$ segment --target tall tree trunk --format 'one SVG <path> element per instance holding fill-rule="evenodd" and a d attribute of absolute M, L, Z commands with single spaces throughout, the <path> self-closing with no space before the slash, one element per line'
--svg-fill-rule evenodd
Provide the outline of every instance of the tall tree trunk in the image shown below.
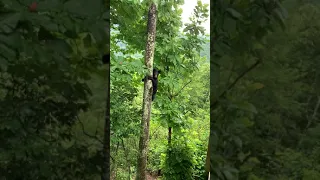
<path fill-rule="evenodd" d="M 139 144 L 139 151 L 137 163 L 137 173 L 136 180 L 146 180 L 146 173 L 147 155 L 148 151 L 149 129 L 150 117 L 151 111 L 151 107 L 152 85 L 151 81 L 145 78 L 144 88 L 143 103 L 143 114 L 141 124 L 141 130 Z M 152 76 L 153 72 L 153 68 L 154 48 L 155 44 L 156 26 L 156 6 L 153 2 L 149 9 L 147 30 L 148 30 L 146 47 L 145 56 L 145 64 L 148 69 L 148 76 Z"/>

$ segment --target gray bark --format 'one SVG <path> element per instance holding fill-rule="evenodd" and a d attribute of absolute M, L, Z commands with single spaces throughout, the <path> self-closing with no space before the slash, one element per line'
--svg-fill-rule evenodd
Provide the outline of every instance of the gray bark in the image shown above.
<path fill-rule="evenodd" d="M 146 180 L 146 169 L 148 149 L 149 129 L 151 106 L 152 100 L 151 102 L 152 92 L 152 85 L 151 81 L 145 78 L 144 88 L 143 101 L 143 114 L 141 124 L 141 133 L 139 143 L 139 151 L 137 165 L 137 173 L 136 180 Z M 156 24 L 156 6 L 153 2 L 149 8 L 148 19 L 148 23 L 147 27 L 148 31 L 145 55 L 145 63 L 148 69 L 148 75 L 152 77 L 153 69 L 154 48 L 155 46 Z"/>

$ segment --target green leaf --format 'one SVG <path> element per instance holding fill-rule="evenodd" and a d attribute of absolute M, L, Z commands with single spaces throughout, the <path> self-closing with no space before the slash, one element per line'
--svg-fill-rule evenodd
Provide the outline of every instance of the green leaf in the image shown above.
<path fill-rule="evenodd" d="M 64 5 L 64 10 L 74 14 L 86 17 L 96 17 L 102 14 L 102 10 L 104 9 L 106 9 L 101 6 L 101 1 L 93 0 L 95 1 L 79 0 L 68 0 Z"/>
<path fill-rule="evenodd" d="M 65 31 L 64 34 L 66 37 L 73 39 L 75 39 L 79 37 L 79 35 L 76 31 L 69 29 Z"/>
<path fill-rule="evenodd" d="M 237 19 L 241 19 L 242 17 L 242 16 L 239 12 L 232 8 L 227 8 L 226 10 L 233 18 Z"/>
<path fill-rule="evenodd" d="M 223 174 L 227 180 L 234 180 L 234 177 L 230 171 L 226 170 L 225 171 L 224 169 Z"/>
<path fill-rule="evenodd" d="M 274 16 L 280 24 L 283 29 L 285 29 L 285 18 L 284 18 L 282 13 L 281 13 L 279 9 L 275 9 L 273 12 L 276 14 Z"/>
<path fill-rule="evenodd" d="M 0 52 L 1 56 L 2 56 L 6 58 L 11 60 L 14 56 L 15 57 L 16 54 L 14 50 L 10 48 L 9 48 L 3 44 L 0 44 Z"/>
<path fill-rule="evenodd" d="M 254 105 L 250 103 L 246 102 L 242 102 L 234 104 L 237 108 L 243 110 L 251 112 L 256 114 L 257 112 L 257 111 Z"/>
<path fill-rule="evenodd" d="M 239 120 L 241 124 L 242 124 L 246 127 L 252 127 L 254 125 L 254 121 L 253 123 L 248 117 L 241 117 L 243 118 L 239 118 L 241 119 Z"/>
<path fill-rule="evenodd" d="M 83 42 L 85 47 L 89 47 L 92 46 L 92 39 L 90 34 L 88 34 L 84 37 L 86 38 L 83 38 Z"/>
<path fill-rule="evenodd" d="M 244 158 L 245 160 L 246 155 L 242 152 L 238 153 L 238 156 L 237 156 L 241 163 L 242 161 L 243 163 Z"/>
<path fill-rule="evenodd" d="M 285 18 L 289 17 L 288 16 L 288 13 L 286 8 L 284 8 L 282 4 L 278 1 L 276 1 L 277 6 L 280 8 L 282 16 Z"/>
<path fill-rule="evenodd" d="M 49 31 L 52 32 L 59 32 L 59 26 L 57 24 L 50 22 L 52 23 L 47 23 L 43 25 L 45 25 L 44 28 Z"/>
<path fill-rule="evenodd" d="M 242 140 L 238 137 L 233 137 L 233 139 L 236 145 L 240 148 L 242 148 Z"/>
<path fill-rule="evenodd" d="M 255 83 L 253 84 L 252 85 L 253 89 L 258 90 L 258 89 L 262 89 L 264 86 L 264 84 L 260 83 Z"/>
<path fill-rule="evenodd" d="M 51 49 L 52 50 L 54 50 L 54 52 L 62 55 L 69 55 L 72 51 L 72 49 L 69 44 L 64 41 L 64 40 L 57 39 L 55 40 L 51 40 L 47 41 L 47 47 Z"/>
<path fill-rule="evenodd" d="M 38 11 L 56 11 L 60 9 L 62 9 L 63 5 L 61 2 L 62 1 L 52 0 L 48 0 L 44 1 L 41 1 L 39 2 L 37 7 Z"/>
<path fill-rule="evenodd" d="M 107 46 L 109 38 L 108 36 L 107 38 L 107 34 L 106 23 L 101 21 L 99 21 L 90 27 L 89 28 L 89 29 L 92 34 L 94 38 L 96 43 L 102 48 L 104 47 L 102 46 Z M 103 48 L 102 50 L 104 50 Z"/>
<path fill-rule="evenodd" d="M 0 15 L 3 17 L 0 17 L 0 30 L 6 33 L 10 33 L 16 26 L 18 22 L 21 18 L 21 13 L 12 13 L 5 15 Z"/>
<path fill-rule="evenodd" d="M 231 36 L 235 36 L 236 32 L 237 32 L 236 29 L 236 25 L 237 25 L 235 20 L 231 18 L 226 17 L 225 21 L 224 22 L 224 26 L 223 26 L 225 31 L 227 31 Z"/>
<path fill-rule="evenodd" d="M 21 40 L 19 36 L 21 35 L 18 33 L 12 33 L 9 35 L 1 35 L 0 33 L 0 43 L 1 43 L 5 45 L 9 48 L 13 49 L 17 49 L 21 48 Z"/>

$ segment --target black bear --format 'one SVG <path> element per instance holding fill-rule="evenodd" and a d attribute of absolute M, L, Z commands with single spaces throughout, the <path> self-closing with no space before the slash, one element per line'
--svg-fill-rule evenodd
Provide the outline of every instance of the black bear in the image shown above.
<path fill-rule="evenodd" d="M 153 71 L 153 75 L 152 77 L 148 76 L 148 79 L 152 81 L 153 92 L 152 95 L 152 102 L 155 98 L 156 92 L 157 92 L 158 80 L 158 76 L 161 71 L 154 68 Z M 142 79 L 142 81 L 146 80 L 144 79 L 146 78 Z"/>

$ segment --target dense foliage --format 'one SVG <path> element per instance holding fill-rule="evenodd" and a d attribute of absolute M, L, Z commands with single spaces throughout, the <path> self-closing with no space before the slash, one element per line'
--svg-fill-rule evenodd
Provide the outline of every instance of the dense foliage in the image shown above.
<path fill-rule="evenodd" d="M 213 127 L 216 135 L 214 141 L 214 159 L 216 163 L 214 167 L 215 178 L 222 179 L 319 179 L 319 151 L 319 107 L 320 103 L 319 98 L 320 89 L 319 76 L 319 33 L 319 24 L 317 20 L 320 16 L 320 7 L 317 3 L 288 0 L 283 2 L 281 8 L 288 10 L 288 18 L 284 19 L 279 10 L 274 11 L 281 23 L 286 28 L 282 29 L 275 24 L 268 26 L 264 26 L 263 21 L 255 24 L 254 19 L 260 18 L 251 14 L 248 18 L 253 24 L 250 29 L 245 30 L 243 36 L 238 36 L 242 26 L 237 24 L 235 28 L 228 28 L 227 35 L 233 29 L 234 36 L 227 36 L 224 42 L 229 47 L 225 49 L 214 48 L 218 54 L 212 61 L 219 64 L 219 79 L 214 82 L 216 88 L 211 91 L 222 91 L 227 88 L 225 95 L 219 99 L 219 105 L 214 109 L 215 118 Z M 239 16 L 244 13 L 239 7 L 241 3 L 233 5 L 240 10 Z M 251 40 L 247 35 L 260 38 Z M 263 33 L 268 29 L 272 29 L 271 33 Z M 229 89 L 228 87 L 233 82 L 237 83 Z M 223 30 L 222 26 L 217 25 L 217 29 Z M 261 30 L 253 29 L 258 25 Z"/>
<path fill-rule="evenodd" d="M 77 139 L 76 135 L 80 130 L 75 129 L 79 119 L 79 113 L 87 111 L 90 107 L 90 97 L 93 93 L 86 82 L 91 80 L 91 75 L 97 71 L 100 59 L 100 53 L 105 52 L 107 41 L 107 35 L 105 30 L 107 26 L 105 6 L 101 1 L 54 1 L 43 1 L 39 2 L 8 0 L 1 0 L 0 5 L 0 127 L 0 179 L 93 179 L 99 176 L 99 162 L 95 158 L 98 154 L 97 149 L 92 151 L 88 147 L 87 142 Z"/>

